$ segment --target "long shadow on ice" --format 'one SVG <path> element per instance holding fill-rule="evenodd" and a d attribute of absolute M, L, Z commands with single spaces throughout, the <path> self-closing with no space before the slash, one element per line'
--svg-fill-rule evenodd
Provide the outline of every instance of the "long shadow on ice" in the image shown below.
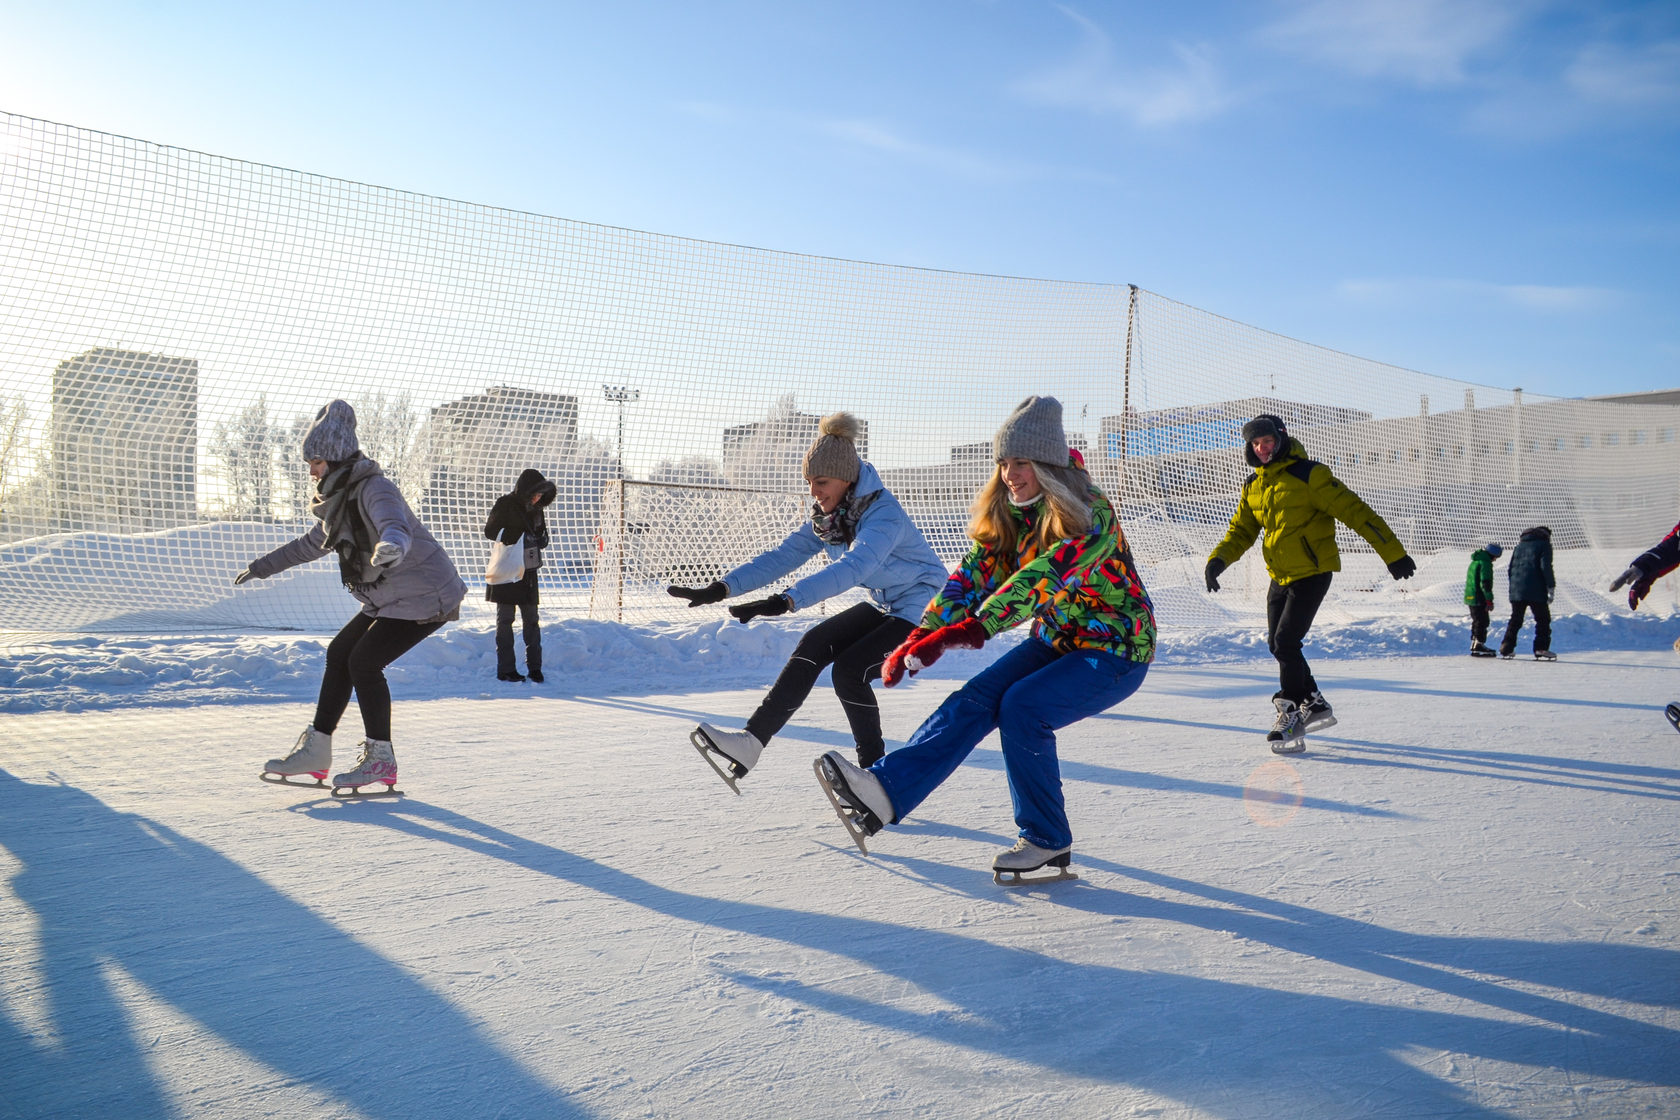
<path fill-rule="evenodd" d="M 1481 1061 L 1563 1069 L 1576 1078 L 1680 1086 L 1680 1032 L 1573 1003 L 1568 995 L 1646 991 L 1648 1003 L 1671 1006 L 1680 987 L 1680 955 L 1666 950 L 1499 939 L 1419 937 L 1297 907 L 1266 909 L 1256 900 L 1200 889 L 1209 902 L 1175 903 L 1078 885 L 1058 902 L 1116 918 L 1115 955 L 1123 954 L 1123 918 L 1146 918 L 1226 931 L 1238 938 L 1369 973 L 1466 1003 L 1463 1011 L 1429 1010 L 1104 964 L 1079 964 L 1044 953 L 912 924 L 730 901 L 675 890 L 554 846 L 536 842 L 437 807 L 411 803 L 343 818 L 437 840 L 684 921 L 747 934 L 858 961 L 830 983 L 732 972 L 733 981 L 877 1026 L 1086 1079 L 1142 1088 L 1218 1116 L 1505 1115 L 1401 1056 L 1436 1050 Z M 880 972 L 901 978 L 950 1007 L 930 1013 L 877 999 Z M 1511 991 L 1497 983 L 1458 976 L 1454 968 L 1516 978 L 1555 989 L 1556 997 Z M 1078 955 L 1093 956 L 1089 934 Z"/>
<path fill-rule="evenodd" d="M 251 1101 L 300 1083 L 368 1117 L 464 1116 L 491 1100 L 497 1115 L 580 1117 L 587 1114 L 504 1053 L 457 1009 L 391 962 L 216 851 L 141 816 L 116 811 L 79 789 L 27 783 L 0 769 L 0 845 L 23 865 L 10 890 L 36 917 L 39 955 L 29 983 L 19 965 L 28 946 L 11 945 L 11 990 L 28 989 L 44 1023 L 31 1025 L 0 1012 L 0 1114 L 23 1116 L 107 1116 L 138 1120 L 176 1116 L 170 1089 L 191 1088 L 195 1107 L 210 1113 L 250 1112 Z M 154 1068 L 151 1050 L 111 978 L 113 968 L 222 1042 L 276 1072 L 265 1082 L 219 1086 L 166 1084 Z M 228 1096 L 224 1107 L 215 1108 L 217 1088 Z"/>
<path fill-rule="evenodd" d="M 1613 793 L 1665 800 L 1680 800 L 1680 769 L 1519 752 L 1479 750 L 1472 748 L 1441 748 L 1322 736 L 1315 736 L 1313 741 L 1334 745 L 1334 750 L 1305 756 L 1315 764 L 1327 763 L 1339 765 L 1390 768 L 1512 781 L 1535 785 Z"/>

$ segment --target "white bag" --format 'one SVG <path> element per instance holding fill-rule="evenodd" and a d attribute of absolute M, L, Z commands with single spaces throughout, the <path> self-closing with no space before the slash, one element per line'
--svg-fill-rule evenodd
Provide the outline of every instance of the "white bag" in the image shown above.
<path fill-rule="evenodd" d="M 485 576 L 487 583 L 493 585 L 517 582 L 524 577 L 524 557 L 523 534 L 510 544 L 504 544 L 498 539 L 493 542 L 491 556 L 486 569 Z"/>

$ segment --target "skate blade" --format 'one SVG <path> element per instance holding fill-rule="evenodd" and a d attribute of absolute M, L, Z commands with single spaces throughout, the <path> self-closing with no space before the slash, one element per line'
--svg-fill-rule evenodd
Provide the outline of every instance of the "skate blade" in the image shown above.
<path fill-rule="evenodd" d="M 404 796 L 403 791 L 396 789 L 394 784 L 388 784 L 384 789 L 369 791 L 367 786 L 334 786 L 331 791 L 331 796 L 343 800 L 366 799 Z"/>
<path fill-rule="evenodd" d="M 1046 865 L 1033 871 L 1046 870 L 1046 874 L 1028 877 L 1028 873 L 1020 871 L 994 869 L 994 884 L 1006 886 L 1031 885 L 1052 883 L 1079 879 L 1078 875 L 1070 870 L 1067 865 L 1059 866 Z"/>
<path fill-rule="evenodd" d="M 1285 755 L 1294 755 L 1304 753 L 1306 749 L 1305 737 L 1289 740 L 1271 742 L 1271 750 L 1274 754 Z"/>
<path fill-rule="evenodd" d="M 830 782 L 822 767 L 823 758 L 819 757 L 812 765 L 818 780 L 834 810 L 861 853 L 867 856 L 868 852 L 865 841 L 866 835 L 854 818 L 852 807 L 841 798 Z"/>
<path fill-rule="evenodd" d="M 736 783 L 738 779 L 745 776 L 745 771 L 734 773 L 740 766 L 717 750 L 697 727 L 690 735 L 691 743 L 707 763 L 730 788 L 740 797 L 741 793 Z M 723 759 L 727 765 L 727 769 L 718 762 L 719 757 Z"/>
<path fill-rule="evenodd" d="M 268 771 L 259 772 L 259 779 L 268 783 L 295 786 L 306 788 L 327 788 L 324 774 L 311 781 L 298 781 L 290 780 L 296 775 L 283 775 Z"/>
<path fill-rule="evenodd" d="M 1339 721 L 1333 714 L 1318 721 L 1312 722 L 1304 728 L 1303 734 L 1318 732 L 1336 726 Z"/>
<path fill-rule="evenodd" d="M 1665 716 L 1678 732 L 1680 730 L 1680 704 L 1674 703 L 1670 703 L 1665 709 Z"/>

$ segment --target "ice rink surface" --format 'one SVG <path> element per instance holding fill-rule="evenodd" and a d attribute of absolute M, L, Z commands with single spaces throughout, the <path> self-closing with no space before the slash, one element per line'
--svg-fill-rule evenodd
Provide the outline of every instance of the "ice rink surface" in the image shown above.
<path fill-rule="evenodd" d="M 63 711 L 17 709 L 0 722 L 0 1117 L 1045 1117 L 1083 1118 L 1616 1117 L 1680 1115 L 1680 739 L 1661 712 L 1680 692 L 1680 659 L 1668 650 L 1589 650 L 1538 663 L 1435 655 L 1314 661 L 1341 722 L 1286 761 L 1265 748 L 1275 670 L 1269 658 L 1156 666 L 1135 698 L 1060 735 L 1078 881 L 1025 889 L 994 886 L 988 865 L 1015 837 L 995 736 L 909 819 L 856 852 L 812 777 L 814 756 L 850 744 L 836 699 L 823 685 L 733 796 L 686 743 L 696 719 L 738 726 L 767 686 L 697 690 L 678 673 L 592 694 L 551 683 L 437 691 L 393 675 L 402 799 L 347 801 L 256 780 L 263 760 L 284 753 L 310 716 L 308 671 L 286 695 Z M 946 675 L 880 694 L 890 744 L 901 742 L 983 655 L 953 655 Z M 336 737 L 339 769 L 354 762 L 355 709 Z"/>

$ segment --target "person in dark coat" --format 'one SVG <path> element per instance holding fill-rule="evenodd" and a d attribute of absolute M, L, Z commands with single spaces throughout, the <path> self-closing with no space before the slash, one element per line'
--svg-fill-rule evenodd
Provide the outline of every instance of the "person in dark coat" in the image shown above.
<path fill-rule="evenodd" d="M 512 682 L 543 682 L 538 581 L 542 550 L 549 546 L 549 535 L 544 510 L 556 497 L 556 486 L 533 467 L 522 471 L 512 492 L 496 499 L 483 531 L 486 538 L 510 545 L 523 536 L 524 552 L 524 576 L 516 582 L 487 585 L 486 598 L 497 606 L 496 648 L 498 680 Z M 521 675 L 516 668 L 513 637 L 513 624 L 516 607 L 521 617 L 526 656 L 526 675 Z"/>
<path fill-rule="evenodd" d="M 1550 650 L 1551 627 L 1550 604 L 1555 592 L 1555 580 L 1550 528 L 1538 525 L 1523 532 L 1508 564 L 1509 594 L 1511 613 L 1499 650 L 1501 658 L 1512 659 L 1526 612 L 1532 609 L 1536 626 L 1533 651 L 1536 660 L 1555 661 L 1557 656 Z"/>

